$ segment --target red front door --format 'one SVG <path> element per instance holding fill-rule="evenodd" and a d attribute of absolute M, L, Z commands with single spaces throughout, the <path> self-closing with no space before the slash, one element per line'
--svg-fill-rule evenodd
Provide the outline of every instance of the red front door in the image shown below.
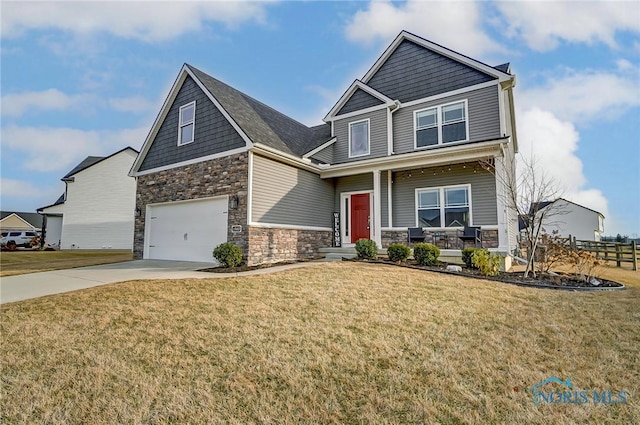
<path fill-rule="evenodd" d="M 351 209 L 350 213 L 351 217 L 351 242 L 354 243 L 361 239 L 370 239 L 370 194 L 366 193 L 362 194 L 351 195 Z"/>

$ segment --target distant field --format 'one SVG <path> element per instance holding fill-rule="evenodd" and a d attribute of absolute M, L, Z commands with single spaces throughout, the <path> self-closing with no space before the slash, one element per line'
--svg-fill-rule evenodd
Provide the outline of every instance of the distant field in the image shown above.
<path fill-rule="evenodd" d="M 532 289 L 499 283 L 381 265 L 341 262 L 265 275 L 219 279 L 133 281 L 5 305 L 0 308 L 0 423 L 102 424 L 133 423 L 332 424 L 633 424 L 640 418 L 640 284 L 638 271 L 611 269 L 628 290 L 593 293 Z M 535 406 L 529 387 L 552 376 L 571 381 L 576 390 L 627 390 L 630 395 L 626 404 L 548 404 Z M 554 382 L 548 390 L 563 390 Z"/>
<path fill-rule="evenodd" d="M 82 251 L 78 250 L 68 251 L 6 251 L 0 253 L 0 276 L 7 276 L 62 269 L 128 261 L 132 259 L 132 255 L 131 251 L 125 250 L 116 250 Z"/>

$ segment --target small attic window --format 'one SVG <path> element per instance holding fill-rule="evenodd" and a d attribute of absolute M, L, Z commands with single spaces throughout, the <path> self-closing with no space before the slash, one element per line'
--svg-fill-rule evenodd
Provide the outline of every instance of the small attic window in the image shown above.
<path fill-rule="evenodd" d="M 180 107 L 179 114 L 178 146 L 190 143 L 194 141 L 195 119 L 195 108 L 196 104 L 194 100 L 193 102 L 187 104 Z"/>

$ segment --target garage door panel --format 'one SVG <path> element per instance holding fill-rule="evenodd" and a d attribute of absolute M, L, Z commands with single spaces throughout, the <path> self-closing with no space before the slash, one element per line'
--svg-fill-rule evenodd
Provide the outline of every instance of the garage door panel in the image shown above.
<path fill-rule="evenodd" d="M 213 262 L 212 252 L 215 246 L 227 241 L 227 198 L 220 198 L 194 201 L 190 202 L 178 202 L 149 206 L 149 233 L 148 258 L 155 259 Z"/>

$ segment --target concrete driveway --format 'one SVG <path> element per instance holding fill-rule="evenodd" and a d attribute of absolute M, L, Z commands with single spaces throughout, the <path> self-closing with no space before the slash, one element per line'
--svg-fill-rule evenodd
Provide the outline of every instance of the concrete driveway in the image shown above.
<path fill-rule="evenodd" d="M 213 263 L 205 263 L 178 261 L 152 260 L 138 260 L 125 262 L 60 270 L 27 274 L 0 278 L 0 303 L 6 303 L 71 291 L 112 283 L 132 280 L 166 278 L 206 278 L 216 277 L 214 273 L 198 272 L 199 269 L 215 267 Z"/>
<path fill-rule="evenodd" d="M 137 260 L 124 262 L 45 272 L 34 273 L 0 278 L 0 304 L 18 301 L 93 287 L 113 283 L 133 280 L 156 279 L 205 278 L 223 278 L 242 275 L 250 275 L 270 273 L 293 268 L 304 267 L 321 264 L 317 262 L 307 262 L 277 266 L 238 273 L 221 273 L 199 272 L 197 270 L 214 267 L 213 263 L 159 260 Z"/>

